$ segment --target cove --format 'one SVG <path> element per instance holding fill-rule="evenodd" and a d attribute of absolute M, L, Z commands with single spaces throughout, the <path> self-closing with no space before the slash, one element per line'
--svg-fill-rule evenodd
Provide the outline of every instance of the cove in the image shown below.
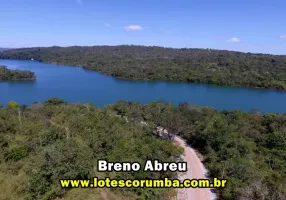
<path fill-rule="evenodd" d="M 133 81 L 121 80 L 78 67 L 66 66 L 42 63 L 37 61 L 9 60 L 0 60 L 0 65 L 5 65 L 10 69 L 30 70 L 36 73 L 37 81 L 24 81 L 0 82 L 0 104 L 5 105 L 10 101 L 15 101 L 21 104 L 31 105 L 34 102 L 41 102 L 53 97 L 61 98 L 70 103 L 83 103 L 90 102 L 100 107 L 105 105 L 114 103 L 120 100 L 133 101 L 143 103 L 148 103 L 151 101 L 158 101 L 163 100 L 177 104 L 181 102 L 186 102 L 202 106 L 208 106 L 220 110 L 241 110 L 249 112 L 255 108 L 263 112 L 273 112 L 282 113 L 286 112 L 286 92 L 261 89 L 252 89 L 209 85 L 203 84 L 179 83 L 160 81 Z"/>

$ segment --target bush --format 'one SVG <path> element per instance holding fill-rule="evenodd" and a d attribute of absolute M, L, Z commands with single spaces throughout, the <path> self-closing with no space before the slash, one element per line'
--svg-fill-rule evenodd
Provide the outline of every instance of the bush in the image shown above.
<path fill-rule="evenodd" d="M 61 99 L 57 98 L 51 98 L 47 100 L 44 102 L 44 105 L 55 105 L 66 104 L 66 102 Z"/>
<path fill-rule="evenodd" d="M 68 140 L 56 142 L 54 145 L 46 149 L 40 154 L 38 158 L 34 160 L 33 165 L 29 167 L 27 173 L 31 175 L 30 183 L 28 186 L 28 196 L 33 197 L 31 198 L 39 197 L 39 195 L 48 195 L 46 194 L 54 195 L 54 191 L 60 192 L 59 185 L 59 179 L 87 179 L 91 173 L 93 165 L 92 160 L 92 152 L 90 148 L 79 141 L 72 139 L 68 139 Z"/>
<path fill-rule="evenodd" d="M 17 102 L 12 101 L 7 103 L 7 107 L 10 108 L 14 109 L 18 107 L 19 106 Z"/>
<path fill-rule="evenodd" d="M 28 152 L 25 146 L 23 145 L 14 144 L 10 146 L 9 146 L 6 151 L 5 155 L 5 159 L 8 160 L 12 160 L 16 161 L 21 159 L 27 156 L 28 154 Z"/>

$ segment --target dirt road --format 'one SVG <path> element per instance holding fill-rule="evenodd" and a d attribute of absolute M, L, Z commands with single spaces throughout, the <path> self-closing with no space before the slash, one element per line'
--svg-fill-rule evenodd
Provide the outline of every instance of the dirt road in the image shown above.
<path fill-rule="evenodd" d="M 206 179 L 206 175 L 207 171 L 194 150 L 186 144 L 184 140 L 177 136 L 174 139 L 178 145 L 184 148 L 185 150 L 185 154 L 183 157 L 184 161 L 187 162 L 188 170 L 184 175 L 180 176 L 181 181 L 182 180 L 187 179 Z M 185 188 L 181 189 L 178 189 L 178 191 L 177 200 L 213 200 L 215 199 L 215 195 L 207 188 Z"/>

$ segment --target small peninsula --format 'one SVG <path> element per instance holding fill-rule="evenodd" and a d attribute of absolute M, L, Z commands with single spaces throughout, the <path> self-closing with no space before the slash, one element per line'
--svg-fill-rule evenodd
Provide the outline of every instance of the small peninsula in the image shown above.
<path fill-rule="evenodd" d="M 1 66 L 0 64 L 0 81 L 7 81 L 24 80 L 35 80 L 36 78 L 35 73 L 27 70 L 13 70 L 9 69 L 5 66 Z"/>

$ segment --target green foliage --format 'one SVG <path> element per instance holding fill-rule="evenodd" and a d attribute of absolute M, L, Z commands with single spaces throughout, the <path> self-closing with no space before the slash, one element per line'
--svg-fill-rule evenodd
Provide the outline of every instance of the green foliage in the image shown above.
<path fill-rule="evenodd" d="M 28 189 L 30 195 L 34 198 L 40 195 L 45 195 L 44 199 L 48 199 L 53 196 L 60 192 L 59 179 L 86 179 L 91 176 L 92 168 L 92 163 L 93 157 L 91 149 L 83 143 L 74 139 L 68 139 L 70 140 L 59 141 L 57 142 L 49 148 L 44 150 L 36 159 L 32 165 L 28 167 L 27 172 L 31 177 Z"/>
<path fill-rule="evenodd" d="M 11 144 L 13 145 L 9 145 L 8 149 L 7 147 L 5 154 L 4 152 L 4 155 L 7 161 L 8 160 L 12 160 L 16 161 L 21 159 L 27 156 L 28 154 L 26 147 L 23 145 L 15 144 Z"/>
<path fill-rule="evenodd" d="M 23 120 L 20 126 L 18 119 L 18 112 L 12 109 L 0 109 L 0 172 L 4 172 L 6 177 L 10 177 L 20 174 L 26 178 L 21 182 L 24 188 L 16 193 L 29 199 L 55 199 L 66 195 L 71 197 L 70 190 L 60 189 L 58 180 L 62 178 L 89 178 L 96 176 L 103 178 L 107 176 L 113 178 L 147 179 L 156 178 L 175 178 L 178 174 L 170 172 L 153 172 L 119 173 L 115 172 L 105 173 L 100 173 L 96 171 L 98 159 L 121 162 L 135 162 L 144 163 L 146 159 L 157 159 L 161 161 L 170 162 L 177 160 L 183 151 L 168 141 L 160 139 L 152 135 L 153 128 L 160 125 L 165 127 L 170 131 L 178 134 L 201 153 L 204 157 L 204 163 L 212 177 L 228 179 L 227 187 L 218 190 L 219 199 L 227 199 L 248 200 L 267 199 L 284 200 L 286 196 L 286 134 L 286 114 L 273 114 L 249 113 L 238 111 L 225 111 L 219 112 L 210 108 L 199 107 L 183 103 L 177 106 L 164 102 L 152 102 L 148 105 L 121 101 L 116 104 L 107 106 L 103 108 L 97 108 L 90 104 L 51 104 L 33 109 L 28 107 L 21 114 Z M 167 189 L 146 189 L 131 188 L 115 190 L 125 197 L 132 195 L 136 199 L 164 199 L 174 191 Z M 18 187 L 16 183 L 12 182 L 13 187 Z M 8 190 L 15 195 L 14 190 Z M 143 126 L 142 121 L 148 124 Z M 4 196 L 9 197 L 6 191 Z"/>
<path fill-rule="evenodd" d="M 19 108 L 21 112 L 24 112 L 27 108 L 27 106 L 25 105 L 20 105 Z"/>
<path fill-rule="evenodd" d="M 106 107 L 110 110 L 113 110 L 117 113 L 123 113 L 130 119 L 137 121 L 144 119 L 150 124 L 161 125 L 177 133 L 188 141 L 190 145 L 200 151 L 204 156 L 204 162 L 210 173 L 210 176 L 218 178 L 224 178 L 228 180 L 228 184 L 226 188 L 217 190 L 221 200 L 236 199 L 240 200 L 245 199 L 249 200 L 264 199 L 277 199 L 282 200 L 286 199 L 286 131 L 286 114 L 252 114 L 239 111 L 225 111 L 219 112 L 209 108 L 200 108 L 190 105 L 184 103 L 177 107 L 163 102 L 151 103 L 146 105 L 122 101 L 116 104 Z"/>
<path fill-rule="evenodd" d="M 191 82 L 233 86 L 251 87 L 260 88 L 268 88 L 282 90 L 286 90 L 286 56 L 279 56 L 263 54 L 256 54 L 217 50 L 207 49 L 177 49 L 157 47 L 151 47 L 137 46 L 133 45 L 129 46 L 124 45 L 122 46 L 106 46 L 80 47 L 76 46 L 64 48 L 60 47 L 38 48 L 12 49 L 0 53 L 0 58 L 9 59 L 34 59 L 50 63 L 55 63 L 72 66 L 80 66 L 119 78 L 142 80 L 161 80 Z"/>
<path fill-rule="evenodd" d="M 61 99 L 57 98 L 51 98 L 47 100 L 44 102 L 44 105 L 55 105 L 66 104 L 66 102 Z"/>
<path fill-rule="evenodd" d="M 8 69 L 4 66 L 0 66 L 0 81 L 18 80 L 35 80 L 36 78 L 34 73 L 30 71 L 24 70 L 12 70 Z"/>
<path fill-rule="evenodd" d="M 43 130 L 39 133 L 41 140 L 41 145 L 45 146 L 51 144 L 52 144 L 58 140 L 59 140 L 63 139 L 63 135 L 60 133 L 59 132 L 57 128 L 53 127 L 48 127 L 50 128 L 47 128 Z"/>
<path fill-rule="evenodd" d="M 108 109 L 100 109 L 95 107 L 91 104 L 68 104 L 62 105 L 63 101 L 57 99 L 47 100 L 43 106 L 35 108 L 25 108 L 21 115 L 23 124 L 19 124 L 18 117 L 18 113 L 14 109 L 2 108 L 0 114 L 0 172 L 4 171 L 8 178 L 17 174 L 22 174 L 27 178 L 22 181 L 23 188 L 15 193 L 27 199 L 56 199 L 65 195 L 69 196 L 70 190 L 65 190 L 60 187 L 59 179 L 76 179 L 91 178 L 95 176 L 102 178 L 106 177 L 117 178 L 128 178 L 132 179 L 139 178 L 145 179 L 166 177 L 173 178 L 177 176 L 175 172 L 152 173 L 141 171 L 137 173 L 121 173 L 114 172 L 110 173 L 98 172 L 96 170 L 98 159 L 107 159 L 111 161 L 124 162 L 126 161 L 144 163 L 146 159 L 158 159 L 162 161 L 176 161 L 182 150 L 168 141 L 163 141 L 152 135 L 152 128 L 142 126 L 136 122 L 127 123 L 122 117 L 113 116 Z M 172 193 L 172 189 L 146 189 L 131 188 L 129 189 L 121 189 L 115 190 L 125 197 L 136 197 L 132 199 L 164 199 L 167 195 Z M 6 198 L 18 199 L 13 196 L 16 189 L 7 190 L 3 188 Z M 78 197 L 84 196 L 86 190 L 82 190 Z M 18 187 L 13 181 L 11 188 Z M 0 188 L 5 187 L 0 182 Z"/>

